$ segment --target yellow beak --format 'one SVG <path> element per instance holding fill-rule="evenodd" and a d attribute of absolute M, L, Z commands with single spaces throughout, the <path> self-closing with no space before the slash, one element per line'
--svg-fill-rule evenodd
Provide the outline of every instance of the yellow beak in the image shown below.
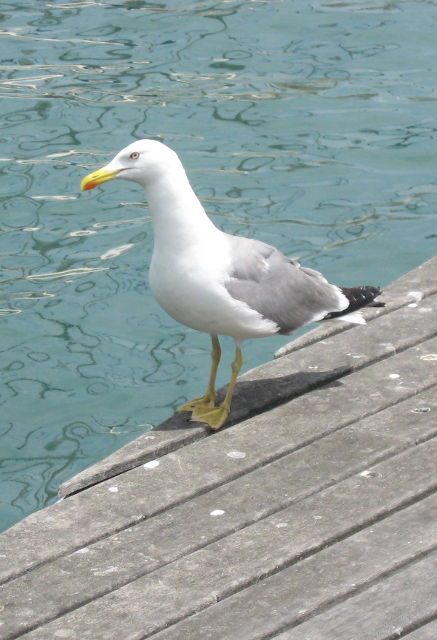
<path fill-rule="evenodd" d="M 119 172 L 119 170 L 108 170 L 104 167 L 91 173 L 84 177 L 82 181 L 80 186 L 81 190 L 88 190 L 92 189 L 101 184 L 115 178 Z"/>

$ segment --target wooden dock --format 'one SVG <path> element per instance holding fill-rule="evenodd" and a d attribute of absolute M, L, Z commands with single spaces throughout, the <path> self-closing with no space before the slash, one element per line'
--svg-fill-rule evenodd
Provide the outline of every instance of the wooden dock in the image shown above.
<path fill-rule="evenodd" d="M 29 640 L 75 639 L 110 640 L 249 640 L 273 638 L 280 640 L 436 640 L 437 632 L 437 259 L 433 259 L 385 289 L 386 308 L 366 309 L 367 326 L 326 323 L 280 351 L 282 356 L 244 375 L 237 386 L 231 427 L 210 435 L 201 424 L 188 422 L 185 414 L 174 417 L 60 487 L 63 500 L 24 519 L 0 537 L 0 640 L 24 637 Z"/>

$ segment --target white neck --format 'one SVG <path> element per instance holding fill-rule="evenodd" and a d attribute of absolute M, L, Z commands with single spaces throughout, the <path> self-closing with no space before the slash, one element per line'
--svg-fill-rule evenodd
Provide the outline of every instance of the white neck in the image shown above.
<path fill-rule="evenodd" d="M 171 251 L 172 249 L 182 245 L 187 247 L 205 240 L 208 236 L 213 236 L 220 233 L 209 218 L 194 192 L 184 171 L 182 164 L 178 161 L 166 170 L 161 172 L 158 178 L 145 185 L 145 189 L 153 222 L 155 237 L 155 246 L 166 244 L 166 249 Z"/>

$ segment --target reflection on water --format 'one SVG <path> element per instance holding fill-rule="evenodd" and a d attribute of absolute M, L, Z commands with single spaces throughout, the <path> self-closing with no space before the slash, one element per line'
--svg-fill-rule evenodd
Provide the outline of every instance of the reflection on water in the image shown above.
<path fill-rule="evenodd" d="M 157 136 L 179 151 L 197 191 L 221 228 L 270 242 L 343 284 L 366 283 L 384 284 L 436 253 L 435 215 L 437 196 L 434 164 L 429 162 L 435 147 L 435 3 L 379 0 L 350 2 L 271 0 L 167 2 L 22 1 L 1 3 L 0 32 L 3 41 L 0 86 L 1 168 L 3 191 L 0 201 L 0 316 L 1 330 L 0 453 L 0 529 L 53 500 L 59 483 L 167 417 L 181 403 L 202 391 L 209 366 L 209 339 L 172 322 L 150 297 L 146 275 L 152 247 L 152 231 L 141 192 L 134 185 L 114 183 L 91 194 L 79 194 L 79 182 L 87 171 L 100 166 L 134 138 Z M 283 338 L 254 341 L 246 350 L 246 368 L 267 360 Z M 232 343 L 226 345 L 225 358 L 232 358 Z"/>

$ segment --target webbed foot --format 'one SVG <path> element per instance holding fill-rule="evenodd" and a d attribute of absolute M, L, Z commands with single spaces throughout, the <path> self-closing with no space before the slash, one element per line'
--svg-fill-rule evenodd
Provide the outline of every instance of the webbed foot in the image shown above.
<path fill-rule="evenodd" d="M 205 395 L 199 398 L 194 399 L 186 403 L 177 409 L 178 412 L 192 412 L 196 410 L 206 411 L 214 407 L 214 399 L 209 394 L 205 394 Z"/>
<path fill-rule="evenodd" d="M 228 417 L 230 412 L 228 408 L 222 405 L 210 408 L 197 407 L 193 410 L 192 415 L 192 419 L 201 422 L 206 423 L 209 427 L 215 431 L 220 429 L 224 424 Z"/>

